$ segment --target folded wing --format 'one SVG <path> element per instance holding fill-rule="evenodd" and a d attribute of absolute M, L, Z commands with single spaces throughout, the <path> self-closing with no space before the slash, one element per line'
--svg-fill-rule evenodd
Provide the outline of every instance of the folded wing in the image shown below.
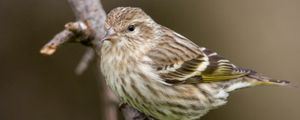
<path fill-rule="evenodd" d="M 156 47 L 149 51 L 147 55 L 153 62 L 153 66 L 161 76 L 165 82 L 174 84 L 183 83 L 189 83 L 212 82 L 221 81 L 234 79 L 239 77 L 244 76 L 252 72 L 251 70 L 238 67 L 233 64 L 228 60 L 214 52 L 208 49 L 198 46 L 191 41 L 177 33 L 174 32 L 166 34 Z M 170 31 L 169 29 L 166 31 Z"/>

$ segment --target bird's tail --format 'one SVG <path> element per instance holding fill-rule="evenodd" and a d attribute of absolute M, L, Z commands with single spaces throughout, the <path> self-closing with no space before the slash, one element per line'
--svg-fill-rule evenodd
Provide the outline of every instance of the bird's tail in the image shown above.
<path fill-rule="evenodd" d="M 230 92 L 238 89 L 250 87 L 254 86 L 269 85 L 286 86 L 294 88 L 299 88 L 295 85 L 290 83 L 289 81 L 285 80 L 278 80 L 271 78 L 259 73 L 253 72 L 254 73 L 250 73 L 250 74 L 243 77 L 239 78 L 235 80 L 229 81 L 224 83 L 224 88 L 226 92 Z"/>
<path fill-rule="evenodd" d="M 295 85 L 291 84 L 291 82 L 287 80 L 280 80 L 271 78 L 259 73 L 253 73 L 246 76 L 249 78 L 255 80 L 254 83 L 256 85 L 274 85 L 283 86 L 298 87 Z"/>

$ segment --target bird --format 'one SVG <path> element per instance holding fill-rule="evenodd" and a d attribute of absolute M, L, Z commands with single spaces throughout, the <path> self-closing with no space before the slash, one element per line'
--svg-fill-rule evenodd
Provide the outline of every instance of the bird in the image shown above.
<path fill-rule="evenodd" d="M 107 84 L 118 97 L 122 103 L 126 103 L 139 111 L 152 118 L 159 120 L 198 120 L 210 111 L 226 104 L 230 92 L 243 88 L 262 85 L 271 85 L 286 86 L 290 85 L 290 81 L 273 79 L 253 70 L 237 66 L 219 54 L 205 47 L 199 46 L 189 39 L 170 29 L 156 22 L 146 13 L 141 8 L 135 7 L 118 7 L 111 10 L 107 15 L 104 26 L 106 33 L 101 41 L 101 48 L 96 49 L 96 53 L 100 56 L 99 66 Z"/>

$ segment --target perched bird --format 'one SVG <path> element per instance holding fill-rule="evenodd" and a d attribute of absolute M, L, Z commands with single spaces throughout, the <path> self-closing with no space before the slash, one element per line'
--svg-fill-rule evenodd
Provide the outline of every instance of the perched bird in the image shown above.
<path fill-rule="evenodd" d="M 185 37 L 168 28 L 157 23 L 140 8 L 130 7 L 119 7 L 110 11 L 105 22 L 105 28 L 107 32 L 102 41 L 102 47 L 96 51 L 101 57 L 100 65 L 101 71 L 105 78 L 108 85 L 119 98 L 123 102 L 128 104 L 147 115 L 160 120 L 192 120 L 199 119 L 209 111 L 223 105 L 227 102 L 227 98 L 230 92 L 242 88 L 260 85 L 288 85 L 289 81 L 277 80 L 267 77 L 252 70 L 240 67 L 233 64 L 228 60 L 214 52 L 204 47 L 200 47 Z"/>

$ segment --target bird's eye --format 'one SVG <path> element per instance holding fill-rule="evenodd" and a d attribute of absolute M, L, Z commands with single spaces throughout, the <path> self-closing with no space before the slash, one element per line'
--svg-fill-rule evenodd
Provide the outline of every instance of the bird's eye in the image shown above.
<path fill-rule="evenodd" d="M 129 25 L 127 29 L 129 30 L 127 31 L 134 31 L 135 30 L 135 26 L 133 25 Z"/>

